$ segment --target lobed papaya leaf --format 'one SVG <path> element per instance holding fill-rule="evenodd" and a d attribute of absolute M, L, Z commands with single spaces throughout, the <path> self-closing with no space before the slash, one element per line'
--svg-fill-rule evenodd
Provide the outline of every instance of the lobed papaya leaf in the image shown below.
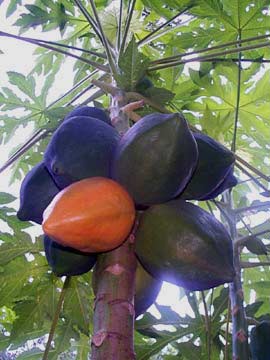
<path fill-rule="evenodd" d="M 119 87 L 127 91 L 134 91 L 138 82 L 145 74 L 146 70 L 148 66 L 148 61 L 147 57 L 140 52 L 139 51 L 134 36 L 129 43 L 125 51 L 120 55 L 119 62 L 119 66 L 121 73 L 116 79 Z"/>

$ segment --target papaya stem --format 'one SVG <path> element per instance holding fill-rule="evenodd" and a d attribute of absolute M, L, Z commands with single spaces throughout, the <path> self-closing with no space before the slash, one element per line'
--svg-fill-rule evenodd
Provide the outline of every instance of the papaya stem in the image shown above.
<path fill-rule="evenodd" d="M 193 6 L 188 6 L 182 10 L 174 16 L 168 20 L 164 23 L 159 26 L 151 32 L 145 36 L 145 37 L 138 41 L 138 46 L 140 46 L 144 45 L 150 41 L 151 41 L 151 38 L 158 32 L 165 27 L 170 24 L 176 19 L 183 14 L 189 9 Z"/>
<path fill-rule="evenodd" d="M 205 315 L 206 334 L 207 352 L 207 356 L 208 360 L 212 359 L 211 358 L 211 320 L 208 313 L 208 309 L 205 296 L 204 291 L 201 291 Z"/>
<path fill-rule="evenodd" d="M 136 2 L 136 0 L 132 0 L 132 2 L 129 2 L 129 8 L 127 13 L 127 17 L 126 19 L 124 31 L 121 44 L 120 50 L 120 54 L 124 52 L 126 44 L 127 37 L 129 32 L 130 25 L 132 18 L 133 13 Z"/>
<path fill-rule="evenodd" d="M 260 324 L 261 323 L 254 318 L 248 317 L 247 318 L 248 325 L 255 325 L 256 326 Z"/>
<path fill-rule="evenodd" d="M 170 113 L 170 111 L 164 107 L 156 103 L 150 99 L 136 92 L 129 92 L 125 93 L 126 102 L 134 101 L 141 101 L 162 113 Z M 105 92 L 111 94 L 112 96 L 116 96 L 121 92 L 123 93 L 121 89 L 117 87 L 99 80 L 92 80 L 93 84 L 101 89 Z"/>
<path fill-rule="evenodd" d="M 99 98 L 105 94 L 102 90 L 98 90 L 81 103 L 81 105 L 85 105 Z"/>
<path fill-rule="evenodd" d="M 247 241 L 254 237 L 256 237 L 262 235 L 263 235 L 270 232 L 270 228 L 269 230 L 265 230 L 255 233 L 249 234 L 251 235 L 241 237 L 236 240 L 234 244 L 236 246 L 240 246 L 238 247 L 244 246 Z"/>
<path fill-rule="evenodd" d="M 262 266 L 270 266 L 270 262 L 269 261 L 263 262 L 264 261 L 259 262 L 255 262 L 241 261 L 240 264 L 241 268 L 252 268 Z"/>
<path fill-rule="evenodd" d="M 132 101 L 137 100 L 137 101 L 141 100 L 145 101 L 143 102 L 148 105 L 154 109 L 162 113 L 166 113 L 167 114 L 172 112 L 168 110 L 168 109 L 162 106 L 148 98 L 136 92 L 127 92 L 126 95 L 128 101 Z"/>
<path fill-rule="evenodd" d="M 203 60 L 200 61 L 204 62 L 224 62 L 238 62 L 238 58 L 218 58 L 218 57 L 216 58 L 209 59 Z M 246 58 L 241 60 L 243 62 L 254 63 L 258 63 L 262 64 L 266 63 L 270 63 L 270 59 L 264 59 L 258 58 L 256 59 Z"/>
<path fill-rule="evenodd" d="M 113 55 L 109 42 L 103 30 L 102 24 L 101 24 L 97 10 L 95 4 L 93 0 L 89 0 L 95 19 L 96 24 L 100 34 L 106 53 L 111 72 L 115 79 L 118 73 L 117 69 Z"/>
<path fill-rule="evenodd" d="M 67 276 L 64 281 L 59 298 L 56 309 L 55 311 L 53 320 L 51 326 L 48 339 L 46 345 L 42 360 L 48 360 L 49 350 L 50 352 L 51 343 L 53 339 L 55 331 L 60 314 L 65 296 L 67 290 L 70 282 L 71 277 L 69 276 Z"/>
<path fill-rule="evenodd" d="M 239 208 L 234 210 L 235 214 L 242 214 L 247 212 L 251 212 L 255 210 L 268 210 L 270 207 L 270 201 L 266 201 L 266 202 L 256 205 L 254 205 L 246 207 Z"/>
<path fill-rule="evenodd" d="M 75 3 L 81 11 L 88 22 L 93 29 L 96 34 L 101 42 L 102 44 L 103 42 L 103 40 L 100 33 L 98 28 L 97 25 L 96 21 L 94 19 L 83 5 L 80 0 L 74 0 Z"/>
<path fill-rule="evenodd" d="M 269 38 L 269 34 L 265 35 L 261 35 L 253 37 L 251 37 L 243 39 L 238 39 L 234 41 L 229 42 L 214 46 L 209 47 L 187 52 L 185 53 L 180 53 L 176 55 L 164 58 L 157 60 L 151 61 L 150 64 L 153 65 L 165 63 L 169 63 L 173 61 L 183 57 L 197 54 L 207 52 L 211 52 L 214 50 L 225 48 L 231 46 L 242 44 L 248 42 L 256 41 L 259 40 Z"/>
<path fill-rule="evenodd" d="M 66 105 L 67 106 L 71 105 L 73 103 L 86 93 L 93 88 L 93 85 L 92 84 L 88 86 L 79 93 L 72 98 Z"/>
<path fill-rule="evenodd" d="M 245 174 L 250 177 L 255 184 L 256 184 L 266 192 L 268 193 L 269 192 L 268 188 L 261 183 L 257 178 L 250 174 L 248 170 L 247 170 L 242 166 L 241 165 L 236 163 L 236 166 Z"/>
<path fill-rule="evenodd" d="M 39 141 L 48 135 L 48 131 L 44 131 L 42 128 L 41 130 L 36 132 L 32 138 L 27 141 L 16 153 L 17 154 L 13 156 L 9 159 L 6 162 L 0 169 L 0 173 L 1 173 L 10 166 L 17 160 L 27 151 L 34 145 Z"/>
<path fill-rule="evenodd" d="M 26 37 L 19 37 L 22 38 L 27 39 L 32 41 L 33 42 L 42 43 L 50 45 L 62 47 L 67 49 L 80 51 L 103 59 L 107 59 L 105 54 L 96 52 L 97 51 L 89 50 L 85 49 L 74 46 L 61 43 L 58 42 L 45 40 L 41 39 Z M 7 36 L 12 37 L 13 34 L 10 34 L 6 32 L 1 31 L 0 34 L 0 36 Z"/>
<path fill-rule="evenodd" d="M 210 55 L 194 57 L 184 60 L 178 60 L 159 65 L 151 67 L 148 68 L 148 71 L 153 71 L 165 69 L 176 66 L 185 64 L 191 62 L 196 62 L 209 60 L 210 61 L 217 57 L 218 56 L 225 56 L 231 54 L 242 52 L 265 47 L 269 47 L 270 43 L 269 41 L 265 42 L 264 42 L 253 45 L 246 46 L 241 48 L 241 49 L 238 48 L 226 50 L 214 53 Z M 187 56 L 187 54 L 186 54 L 182 56 Z"/>
<path fill-rule="evenodd" d="M 122 23 L 123 7 L 123 0 L 120 0 L 119 11 L 119 16 L 117 32 L 117 51 L 119 52 L 120 50 L 122 38 Z"/>
<path fill-rule="evenodd" d="M 94 70 L 94 71 L 90 73 L 90 74 L 86 76 L 82 79 L 70 89 L 61 96 L 48 105 L 47 109 L 51 107 L 63 99 L 79 87 L 86 81 L 88 80 L 96 74 L 98 73 L 98 70 Z"/>
<path fill-rule="evenodd" d="M 62 50 L 53 46 L 28 38 L 3 32 L 4 31 L 0 31 L 0 36 L 2 35 L 13 38 L 42 47 L 59 53 L 74 58 L 90 65 L 96 68 L 105 72 L 108 72 L 109 70 L 108 66 L 90 60 L 83 57 L 78 56 L 67 51 Z"/>
<path fill-rule="evenodd" d="M 244 294 L 242 286 L 242 281 L 240 259 L 240 248 L 234 246 L 234 252 L 233 257 L 235 272 L 235 276 L 232 283 L 229 286 L 229 291 L 231 304 L 232 324 L 232 358 L 235 360 L 249 359 L 248 332 L 244 302 Z M 241 91 L 241 75 L 242 69 L 241 58 L 244 47 L 238 44 L 237 50 L 239 51 L 238 73 L 237 84 L 237 95 L 235 107 L 235 113 L 234 130 L 231 149 L 235 152 L 236 148 L 237 131 L 239 118 L 240 97 Z M 233 205 L 233 201 L 230 191 L 225 192 L 225 197 L 227 197 L 227 203 L 228 207 L 226 212 L 230 215 L 231 220 L 229 224 L 230 231 L 233 243 L 237 240 L 237 216 L 234 212 Z M 241 40 L 241 30 L 239 27 L 238 34 L 238 39 Z"/>
<path fill-rule="evenodd" d="M 241 280 L 241 272 L 240 257 L 239 248 L 234 249 L 234 265 L 236 273 L 234 280 L 230 285 L 231 313 L 232 311 L 232 326 L 233 328 L 232 333 L 233 355 L 233 359 L 240 360 L 249 359 L 248 339 L 247 324 L 245 311 L 244 306 L 244 297 Z"/>
<path fill-rule="evenodd" d="M 236 147 L 237 134 L 239 117 L 240 100 L 241 88 L 241 83 L 242 67 L 241 62 L 242 54 L 243 53 L 239 52 L 238 57 L 238 67 L 237 82 L 238 86 L 237 87 L 237 94 L 235 110 L 235 118 L 234 125 L 233 138 L 231 147 L 231 151 L 235 153 Z M 239 40 L 241 40 L 241 33 L 239 30 Z M 241 47 L 241 44 L 238 44 L 238 47 Z"/>
<path fill-rule="evenodd" d="M 117 95 L 121 90 L 121 89 L 103 81 L 102 81 L 95 79 L 93 81 L 92 79 L 92 84 L 93 84 L 98 87 L 105 92 L 111 94 L 113 96 Z"/>
<path fill-rule="evenodd" d="M 248 168 L 253 172 L 262 178 L 267 181 L 270 181 L 270 176 L 268 176 L 263 173 L 259 170 L 254 167 L 246 161 L 239 156 L 240 155 L 235 154 L 235 157 L 238 162 L 242 163 L 242 165 L 246 166 Z"/>
<path fill-rule="evenodd" d="M 229 337 L 229 330 L 230 314 L 230 297 L 228 297 L 227 315 L 226 322 L 225 339 L 225 343 L 224 356 L 224 360 L 228 360 L 228 353 Z"/>

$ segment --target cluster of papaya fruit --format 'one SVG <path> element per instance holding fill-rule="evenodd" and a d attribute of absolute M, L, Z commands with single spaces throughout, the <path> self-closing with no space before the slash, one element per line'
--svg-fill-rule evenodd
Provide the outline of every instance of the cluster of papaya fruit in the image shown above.
<path fill-rule="evenodd" d="M 28 173 L 22 183 L 20 194 L 20 207 L 17 215 L 20 220 L 33 221 L 43 225 L 45 253 L 49 264 L 57 276 L 78 275 L 88 271 L 94 266 L 98 253 L 111 250 L 122 244 L 132 230 L 137 208 L 139 215 L 139 223 L 136 235 L 136 254 L 143 268 L 138 267 L 136 278 L 136 315 L 142 313 L 154 301 L 161 286 L 161 281 L 165 280 L 192 290 L 207 289 L 233 280 L 234 274 L 231 239 L 225 227 L 213 216 L 198 206 L 186 201 L 213 199 L 225 190 L 235 186 L 237 181 L 233 174 L 233 170 L 235 159 L 233 153 L 208 136 L 190 130 L 184 117 L 180 114 L 163 114 L 155 113 L 144 117 L 134 125 L 121 137 L 111 124 L 110 119 L 102 109 L 84 106 L 75 109 L 68 114 L 53 135 L 44 155 L 44 159 Z"/>

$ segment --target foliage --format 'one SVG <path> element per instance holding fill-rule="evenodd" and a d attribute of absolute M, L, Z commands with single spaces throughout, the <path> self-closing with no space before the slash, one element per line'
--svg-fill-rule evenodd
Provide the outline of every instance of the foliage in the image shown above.
<path fill-rule="evenodd" d="M 241 260 L 247 267 L 252 262 L 261 262 L 261 266 L 244 269 L 242 277 L 246 312 L 249 317 L 259 320 L 266 319 L 270 312 L 269 303 L 270 270 L 267 254 L 269 250 L 269 168 L 270 160 L 269 151 L 270 137 L 269 108 L 270 104 L 269 85 L 270 78 L 269 55 L 270 8 L 268 0 L 187 0 L 183 1 L 161 0 L 136 0 L 130 31 L 116 32 L 120 11 L 111 0 L 95 0 L 95 6 L 102 17 L 109 50 L 126 34 L 127 41 L 116 64 L 120 70 L 117 84 L 132 94 L 145 74 L 153 84 L 144 98 L 146 106 L 143 110 L 148 113 L 165 109 L 183 112 L 189 123 L 236 152 L 237 165 L 235 173 L 239 182 L 232 192 L 233 209 L 220 197 L 214 202 L 200 202 L 201 207 L 210 209 L 218 218 L 233 220 L 236 230 L 235 239 L 249 237 L 245 247 L 241 246 Z M 88 79 L 102 79 L 106 85 L 108 81 L 103 71 L 95 71 L 95 63 L 108 66 L 103 46 L 97 33 L 72 0 L 55 1 L 51 0 L 19 1 L 10 0 L 6 15 L 16 17 L 15 27 L 21 34 L 34 29 L 38 37 L 42 38 L 43 32 L 54 35 L 54 31 L 60 32 L 62 39 L 58 45 L 34 41 L 36 62 L 30 74 L 22 74 L 12 71 L 8 72 L 9 85 L 0 89 L 0 137 L 2 144 L 8 143 L 20 126 L 33 125 L 34 131 L 46 135 L 33 137 L 33 145 L 20 153 L 19 144 L 13 150 L 12 174 L 11 182 L 22 179 L 29 169 L 40 161 L 47 144 L 47 136 L 51 134 L 76 102 L 82 105 L 86 103 L 108 107 L 110 98 L 90 83 Z M 1 192 L 0 197 L 0 263 L 1 319 L 0 350 L 16 350 L 21 353 L 17 359 L 42 359 L 40 347 L 49 331 L 63 282 L 52 274 L 47 265 L 41 239 L 31 234 L 31 223 L 22 223 L 16 217 L 16 203 L 12 194 Z M 188 304 L 189 312 L 183 317 L 170 308 L 156 304 L 159 317 L 147 312 L 137 323 L 135 340 L 137 359 L 215 359 L 231 351 L 231 331 L 227 324 L 231 319 L 228 309 L 228 286 L 222 286 L 206 292 L 185 293 L 180 288 L 179 302 Z M 90 319 L 94 306 L 91 285 L 91 273 L 72 278 L 67 290 L 54 338 L 54 346 L 49 355 L 49 359 L 58 359 L 60 354 L 83 360 L 87 358 L 92 327 Z M 59 80 L 58 76 L 70 55 L 58 52 L 57 48 L 78 56 L 73 62 L 74 72 L 64 75 L 74 79 L 74 88 L 49 104 L 49 95 Z M 131 2 L 124 1 L 124 20 L 128 18 L 127 6 L 132 6 Z M 88 1 L 80 1 L 91 15 L 94 15 Z M 32 350 L 28 348 L 28 340 L 36 341 Z M 254 201 L 254 193 L 260 201 Z M 112 50 L 112 60 L 116 56 Z"/>

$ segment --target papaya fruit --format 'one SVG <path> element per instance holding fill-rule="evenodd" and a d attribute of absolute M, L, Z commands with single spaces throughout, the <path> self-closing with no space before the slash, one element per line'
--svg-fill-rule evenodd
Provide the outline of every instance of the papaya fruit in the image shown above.
<path fill-rule="evenodd" d="M 32 168 L 27 174 L 22 182 L 20 190 L 20 204 L 19 209 L 17 213 L 17 217 L 22 221 L 33 221 L 39 224 L 43 223 L 42 222 L 43 217 L 43 212 L 54 197 L 60 190 L 58 188 L 50 174 L 46 168 L 43 161 Z"/>
<path fill-rule="evenodd" d="M 146 312 L 146 311 L 155 301 L 161 289 L 162 282 L 154 278 L 141 266 L 139 262 L 137 262 L 137 265 L 135 279 L 135 295 L 134 300 L 135 318 L 142 314 Z"/>
<path fill-rule="evenodd" d="M 42 225 L 44 233 L 63 246 L 68 246 L 84 252 L 102 252 L 110 250 L 120 245 L 127 237 L 132 227 L 135 217 L 135 210 L 133 201 L 130 196 L 123 187 L 111 179 L 99 177 L 93 177 L 76 182 L 67 187 L 57 194 L 44 212 Z"/>
<path fill-rule="evenodd" d="M 109 117 L 104 110 L 96 107 L 82 106 L 80 106 L 75 108 L 65 116 L 64 121 L 72 117 L 82 116 L 86 116 L 98 119 L 110 125 L 111 125 L 111 121 Z"/>
<path fill-rule="evenodd" d="M 270 352 L 270 322 L 265 320 L 260 322 L 257 326 L 253 327 L 250 334 L 250 348 L 251 352 L 252 360 L 269 360 Z"/>
<path fill-rule="evenodd" d="M 79 251 L 70 247 L 66 247 L 61 245 L 54 241 L 49 237 L 45 235 L 43 241 L 44 239 L 44 247 L 46 258 L 52 270 L 56 276 L 71 276 L 80 275 L 85 273 L 92 269 L 96 261 L 96 254 L 92 254 Z"/>
<path fill-rule="evenodd" d="M 217 188 L 207 195 L 201 198 L 200 200 L 208 200 L 216 198 L 219 195 L 226 190 L 230 189 L 235 186 L 236 186 L 238 182 L 236 178 L 233 173 L 233 165 L 225 178 Z"/>
<path fill-rule="evenodd" d="M 186 186 L 196 166 L 198 153 L 196 143 L 184 117 L 180 114 L 166 114 L 154 113 L 144 117 L 126 132 L 117 145 L 112 164 L 112 178 L 124 186 L 131 195 L 137 205 L 150 205 L 165 202 L 171 199 L 180 193 Z"/>
<path fill-rule="evenodd" d="M 180 197 L 186 200 L 202 200 L 215 191 L 222 183 L 230 172 L 235 160 L 234 154 L 209 136 L 199 133 L 193 133 L 198 147 L 198 164 L 189 182 Z"/>
<path fill-rule="evenodd" d="M 119 136 L 116 130 L 111 126 L 100 120 L 86 116 L 72 117 L 63 122 L 53 135 L 44 155 L 44 161 L 49 171 L 57 184 L 61 189 L 76 181 L 86 178 L 98 176 L 105 177 L 109 176 L 111 160 L 113 152 L 119 140 Z"/>
<path fill-rule="evenodd" d="M 136 236 L 136 253 L 143 267 L 151 274 L 158 279 L 167 281 L 185 288 L 189 290 L 202 290 L 212 288 L 221 284 L 232 281 L 234 276 L 232 239 L 224 226 L 213 216 L 204 210 L 197 206 L 179 199 L 162 204 L 152 206 L 142 214 Z"/>

